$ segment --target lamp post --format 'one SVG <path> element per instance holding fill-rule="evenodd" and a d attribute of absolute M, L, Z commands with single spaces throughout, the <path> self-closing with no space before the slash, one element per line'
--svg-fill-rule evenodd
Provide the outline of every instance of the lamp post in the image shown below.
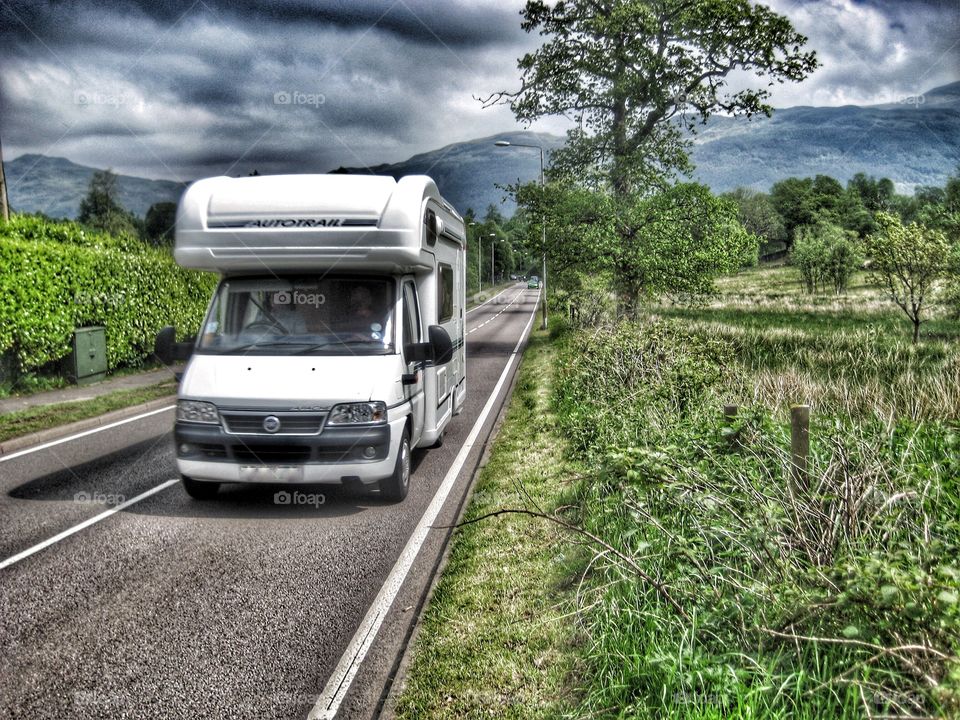
<path fill-rule="evenodd" d="M 542 225 L 542 244 L 543 248 L 542 259 L 542 270 L 541 285 L 543 289 L 542 318 L 542 322 L 541 329 L 546 329 L 548 324 L 547 296 L 546 293 L 547 288 L 546 247 L 546 217 L 544 214 Z M 508 141 L 500 140 L 493 143 L 498 147 L 526 147 L 538 149 L 540 154 L 540 178 L 541 188 L 545 188 L 544 169 L 544 159 L 543 146 L 534 144 L 516 143 Z"/>
<path fill-rule="evenodd" d="M 491 291 L 495 283 L 495 251 L 496 233 L 490 233 L 489 236 L 491 239 Z"/>

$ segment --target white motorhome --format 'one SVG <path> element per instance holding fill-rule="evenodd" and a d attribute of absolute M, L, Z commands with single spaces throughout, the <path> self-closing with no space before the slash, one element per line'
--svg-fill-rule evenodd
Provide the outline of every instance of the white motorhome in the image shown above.
<path fill-rule="evenodd" d="M 358 483 L 377 486 L 388 499 L 403 500 L 409 487 L 411 448 L 438 446 L 451 419 L 465 403 L 465 238 L 463 221 L 427 176 L 390 177 L 329 174 L 209 178 L 193 183 L 184 194 L 177 211 L 175 258 L 183 267 L 219 272 L 221 279 L 198 337 L 189 344 L 175 342 L 172 327 L 158 334 L 157 354 L 166 360 L 189 357 L 179 388 L 175 427 L 177 465 L 187 492 L 197 498 L 212 498 L 221 483 Z"/>

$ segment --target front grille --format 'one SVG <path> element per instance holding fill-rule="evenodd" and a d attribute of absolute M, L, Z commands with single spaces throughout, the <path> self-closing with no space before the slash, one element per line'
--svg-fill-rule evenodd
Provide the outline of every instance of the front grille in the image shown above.
<path fill-rule="evenodd" d="M 315 435 L 319 433 L 323 425 L 326 414 L 277 412 L 273 413 L 261 411 L 221 411 L 225 431 L 232 434 L 259 435 Z M 274 433 L 268 433 L 263 426 L 264 419 L 272 415 L 280 420 L 280 429 Z"/>

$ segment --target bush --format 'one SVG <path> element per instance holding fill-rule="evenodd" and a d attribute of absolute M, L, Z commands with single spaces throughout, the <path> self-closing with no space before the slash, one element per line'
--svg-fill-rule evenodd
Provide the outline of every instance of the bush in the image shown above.
<path fill-rule="evenodd" d="M 21 215 L 0 229 L 0 291 L 6 300 L 0 308 L 0 354 L 13 353 L 21 370 L 35 370 L 65 357 L 70 353 L 72 331 L 77 327 L 102 324 L 106 329 L 108 367 L 137 364 L 150 355 L 157 330 L 170 323 L 190 335 L 200 324 L 216 279 L 212 275 L 183 270 L 176 265 L 168 251 L 151 249 L 136 240 L 115 238 L 101 233 L 90 233 L 74 223 L 59 223 Z"/>
<path fill-rule="evenodd" d="M 579 450 L 601 449 L 636 442 L 637 438 L 657 427 L 661 417 L 683 416 L 723 379 L 732 358 L 731 346 L 726 342 L 684 331 L 679 322 L 656 320 L 641 322 L 624 322 L 570 335 L 566 341 L 559 365 L 556 399 L 558 412 L 566 419 L 571 438 Z"/>
<path fill-rule="evenodd" d="M 556 367 L 555 402 L 560 428 L 577 460 L 586 461 L 577 514 L 583 530 L 607 543 L 583 559 L 579 626 L 585 633 L 584 705 L 579 713 L 644 718 L 957 716 L 960 706 L 960 565 L 959 430 L 947 423 L 893 424 L 877 420 L 860 423 L 816 417 L 807 483 L 792 483 L 789 428 L 773 420 L 765 410 L 746 409 L 730 427 L 721 422 L 719 408 L 732 350 L 726 342 L 678 323 L 658 321 L 566 334 Z"/>
<path fill-rule="evenodd" d="M 830 289 L 837 295 L 845 292 L 853 275 L 863 262 L 863 255 L 858 242 L 852 234 L 835 225 L 824 223 L 798 228 L 794 245 L 791 255 L 791 261 L 798 269 L 807 291 L 812 294 Z"/>

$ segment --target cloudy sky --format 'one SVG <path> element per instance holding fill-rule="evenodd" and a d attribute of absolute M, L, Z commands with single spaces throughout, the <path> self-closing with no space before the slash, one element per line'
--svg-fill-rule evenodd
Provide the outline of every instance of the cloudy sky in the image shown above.
<path fill-rule="evenodd" d="M 540 41 L 519 29 L 520 0 L 285 0 L 258 3 L 227 0 L 137 0 L 121 3 L 32 0 L 0 0 L 0 134 L 6 159 L 34 151 L 146 177 L 186 180 L 206 175 L 322 170 L 403 160 L 414 153 L 519 127 L 506 108 L 483 109 L 474 97 L 518 85 L 516 59 Z M 960 0 L 769 0 L 768 4 L 789 17 L 818 53 L 823 66 L 803 84 L 775 87 L 774 106 L 893 103 L 960 79 Z M 561 133 L 564 127 L 558 119 L 535 124 L 534 130 Z"/>

